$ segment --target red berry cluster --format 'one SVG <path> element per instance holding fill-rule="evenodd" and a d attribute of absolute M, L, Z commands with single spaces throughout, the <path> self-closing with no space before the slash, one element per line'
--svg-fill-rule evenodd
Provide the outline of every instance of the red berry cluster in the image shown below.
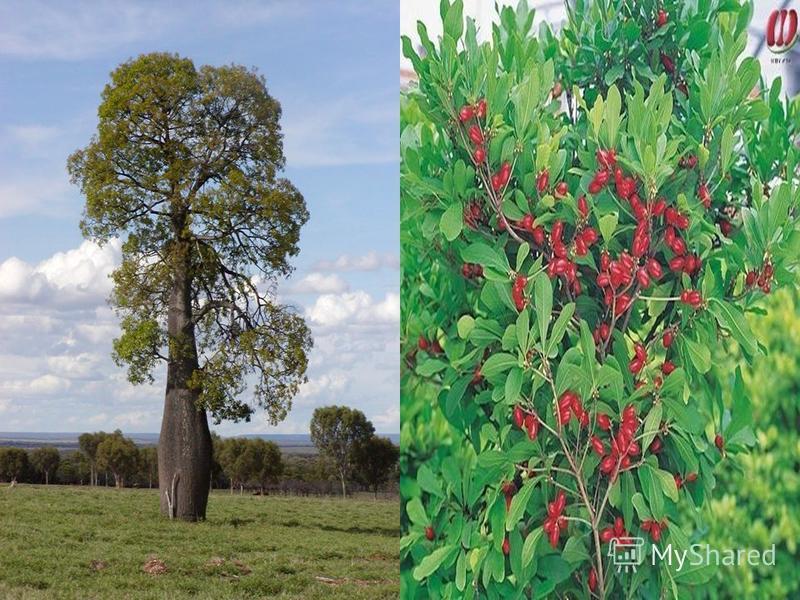
<path fill-rule="evenodd" d="M 666 25 L 669 19 L 668 13 L 663 9 L 659 9 L 657 13 L 656 20 L 656 25 L 658 29 Z"/>
<path fill-rule="evenodd" d="M 481 224 L 485 223 L 485 216 L 480 203 L 475 200 L 473 200 L 464 205 L 463 216 L 464 223 L 473 230 L 477 230 Z"/>
<path fill-rule="evenodd" d="M 608 150 L 598 149 L 596 153 L 597 161 L 600 167 L 594 176 L 588 187 L 589 194 L 596 194 L 602 190 L 608 182 L 610 178 L 610 171 L 613 170 L 616 164 L 616 152 L 613 148 Z"/>
<path fill-rule="evenodd" d="M 506 505 L 506 510 L 509 511 L 510 507 L 514 495 L 517 491 L 517 487 L 514 483 L 509 481 L 504 483 L 501 488 L 502 491 L 505 497 Z"/>
<path fill-rule="evenodd" d="M 614 525 L 604 528 L 600 533 L 601 542 L 606 543 L 610 542 L 612 539 L 627 538 L 629 535 L 625 528 L 623 517 L 618 516 L 615 519 Z"/>
<path fill-rule="evenodd" d="M 480 264 L 472 263 L 464 263 L 462 266 L 462 274 L 466 279 L 472 279 L 479 278 L 483 276 L 483 268 Z"/>
<path fill-rule="evenodd" d="M 698 187 L 697 194 L 698 198 L 706 209 L 709 209 L 711 206 L 711 195 L 706 182 L 701 182 Z"/>
<path fill-rule="evenodd" d="M 512 288 L 512 297 L 518 311 L 522 311 L 525 307 L 527 303 L 524 293 L 524 289 L 527 284 L 527 276 L 520 274 L 518 274 L 515 279 Z"/>
<path fill-rule="evenodd" d="M 544 246 L 546 239 L 546 234 L 544 228 L 540 225 L 536 225 L 533 215 L 527 214 L 515 224 L 518 228 L 532 236 L 534 243 L 538 246 Z"/>
<path fill-rule="evenodd" d="M 635 356 L 629 363 L 629 369 L 632 374 L 638 374 L 642 369 L 647 361 L 647 352 L 645 347 L 641 343 L 637 343 L 634 348 Z"/>
<path fill-rule="evenodd" d="M 546 191 L 549 185 L 549 172 L 546 168 L 538 174 L 536 181 L 536 188 L 538 193 L 541 194 Z"/>
<path fill-rule="evenodd" d="M 625 313 L 632 303 L 632 298 L 628 293 L 620 290 L 620 288 L 628 289 L 633 280 L 636 265 L 632 257 L 624 250 L 617 259 L 612 261 L 608 253 L 604 251 L 600 258 L 600 271 L 595 282 L 604 290 L 604 301 L 607 306 L 614 306 L 615 317 Z"/>
<path fill-rule="evenodd" d="M 558 398 L 558 417 L 560 425 L 564 426 L 568 424 L 573 414 L 579 422 L 581 427 L 586 427 L 589 423 L 589 415 L 584 409 L 580 398 L 574 391 L 567 390 Z"/>
<path fill-rule="evenodd" d="M 638 455 L 640 451 L 638 443 L 633 439 L 639 423 L 634 405 L 629 405 L 623 410 L 621 423 L 616 435 L 611 437 L 610 447 L 612 451 L 606 456 L 605 446 L 592 442 L 593 450 L 603 457 L 600 463 L 600 471 L 604 474 L 616 477 L 616 468 L 628 469 L 631 463 L 630 457 Z M 598 423 L 602 430 L 605 423 L 600 423 L 600 415 L 598 415 Z M 610 431 L 610 421 L 607 427 Z"/>
<path fill-rule="evenodd" d="M 694 483 L 697 479 L 697 473 L 693 472 L 689 472 L 684 480 L 679 473 L 674 474 L 674 479 L 677 489 L 681 489 L 685 483 Z"/>
<path fill-rule="evenodd" d="M 772 264 L 767 260 L 760 271 L 752 270 L 747 273 L 745 281 L 747 287 L 751 288 L 757 285 L 765 294 L 769 294 L 771 290 L 771 283 L 774 272 Z"/>
<path fill-rule="evenodd" d="M 686 289 L 682 291 L 680 298 L 681 302 L 696 309 L 700 307 L 703 301 L 700 292 L 696 290 Z"/>
<path fill-rule="evenodd" d="M 437 338 L 431 341 L 429 341 L 424 335 L 420 335 L 418 339 L 418 348 L 421 350 L 426 351 L 432 354 L 440 354 L 443 350 Z"/>
<path fill-rule="evenodd" d="M 556 499 L 548 504 L 547 516 L 543 523 L 543 531 L 548 534 L 548 538 L 550 543 L 553 548 L 557 547 L 558 541 L 562 531 L 566 530 L 567 520 L 562 514 L 566 503 L 566 498 L 563 490 L 559 490 L 556 496 Z"/>
<path fill-rule="evenodd" d="M 660 540 L 662 531 L 666 529 L 668 525 L 666 519 L 660 522 L 653 520 L 644 520 L 641 525 L 642 530 L 649 532 L 652 541 L 658 543 Z"/>
<path fill-rule="evenodd" d="M 694 169 L 696 166 L 698 161 L 697 156 L 693 155 L 687 155 L 679 159 L 679 167 L 685 169 Z"/>
<path fill-rule="evenodd" d="M 609 339 L 610 333 L 610 326 L 604 322 L 600 322 L 595 328 L 593 332 L 593 338 L 596 346 L 600 347 L 599 346 L 604 343 Z"/>
<path fill-rule="evenodd" d="M 535 413 L 527 411 L 517 404 L 513 411 L 513 419 L 515 424 L 518 428 L 523 429 L 531 440 L 535 440 L 538 434 L 539 428 L 539 421 L 538 417 Z"/>
<path fill-rule="evenodd" d="M 558 220 L 553 223 L 550 239 L 553 256 L 547 266 L 547 274 L 551 279 L 560 276 L 564 276 L 573 294 L 580 295 L 582 288 L 580 282 L 577 278 L 578 273 L 576 264 L 568 258 L 569 254 L 567 247 L 563 240 L 564 226 L 562 221 Z M 583 256 L 588 252 L 588 248 L 596 242 L 598 238 L 596 231 L 591 226 L 583 226 L 574 233 L 573 241 L 576 255 Z"/>
<path fill-rule="evenodd" d="M 483 163 L 486 157 L 484 143 L 485 141 L 484 136 L 479 124 L 475 123 L 468 128 L 468 136 L 474 147 L 472 156 L 475 163 Z M 481 99 L 474 105 L 463 105 L 459 111 L 459 120 L 465 124 L 475 118 L 482 120 L 486 118 L 487 105 L 485 99 Z"/>
<path fill-rule="evenodd" d="M 508 162 L 504 162 L 496 173 L 491 176 L 491 184 L 494 191 L 497 192 L 504 188 L 510 179 L 511 170 L 511 166 Z"/>

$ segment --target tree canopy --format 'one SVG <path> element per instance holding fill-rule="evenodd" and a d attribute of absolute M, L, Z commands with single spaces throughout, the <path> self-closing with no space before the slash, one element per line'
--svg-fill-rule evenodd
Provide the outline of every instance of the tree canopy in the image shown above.
<path fill-rule="evenodd" d="M 111 299 L 121 318 L 122 335 L 114 342 L 114 360 L 127 367 L 131 383 L 150 382 L 157 361 L 194 354 L 194 335 L 170 336 L 167 317 L 178 279 L 184 284 L 190 310 L 182 310 L 196 334 L 198 365 L 187 382 L 198 394 L 198 403 L 217 419 L 248 419 L 257 404 L 264 407 L 271 423 L 284 419 L 298 385 L 304 381 L 311 336 L 302 318 L 275 300 L 275 282 L 291 272 L 289 258 L 297 254 L 300 227 L 309 219 L 302 194 L 286 179 L 278 176 L 284 165 L 279 103 L 268 94 L 264 78 L 242 66 L 196 67 L 191 60 L 171 54 L 153 53 L 128 61 L 116 69 L 102 94 L 97 131 L 89 144 L 69 157 L 68 171 L 87 199 L 81 227 L 85 236 L 102 244 L 117 236 L 123 238 L 121 266 L 113 273 L 114 289 Z M 252 381 L 254 404 L 243 400 L 241 394 Z"/>

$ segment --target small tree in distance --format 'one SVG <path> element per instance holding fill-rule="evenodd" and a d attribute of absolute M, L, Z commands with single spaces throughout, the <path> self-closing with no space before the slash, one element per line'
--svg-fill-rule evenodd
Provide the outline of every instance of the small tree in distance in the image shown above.
<path fill-rule="evenodd" d="M 81 451 L 86 456 L 90 470 L 90 485 L 97 486 L 97 465 L 96 463 L 97 447 L 107 434 L 102 432 L 84 433 L 79 436 L 79 447 Z"/>
<path fill-rule="evenodd" d="M 107 435 L 97 447 L 97 464 L 100 469 L 111 471 L 114 477 L 116 488 L 122 488 L 127 477 L 135 473 L 139 458 L 138 449 L 132 440 L 124 436 L 119 429 L 112 434 Z"/>
<path fill-rule="evenodd" d="M 248 440 L 248 448 L 254 455 L 252 479 L 258 482 L 262 496 L 266 486 L 271 483 L 276 483 L 283 473 L 284 467 L 280 450 L 278 446 L 273 442 L 260 439 Z"/>
<path fill-rule="evenodd" d="M 31 452 L 30 461 L 35 470 L 44 476 L 45 484 L 49 485 L 50 474 L 56 471 L 60 462 L 60 454 L 56 448 L 47 446 L 35 449 Z"/>
<path fill-rule="evenodd" d="M 4 479 L 13 482 L 24 473 L 28 466 L 28 455 L 25 450 L 17 448 L 0 448 L 0 479 Z"/>
<path fill-rule="evenodd" d="M 354 451 L 354 475 L 359 482 L 369 487 L 373 492 L 376 499 L 379 487 L 387 482 L 393 472 L 399 458 L 399 448 L 388 438 L 373 436 L 365 442 L 357 446 Z"/>
<path fill-rule="evenodd" d="M 341 483 L 343 497 L 346 497 L 346 481 L 352 475 L 353 451 L 358 445 L 364 443 L 374 435 L 374 426 L 361 411 L 347 407 L 334 405 L 315 409 L 310 425 L 311 437 L 314 444 L 322 454 L 326 456 L 334 465 Z"/>

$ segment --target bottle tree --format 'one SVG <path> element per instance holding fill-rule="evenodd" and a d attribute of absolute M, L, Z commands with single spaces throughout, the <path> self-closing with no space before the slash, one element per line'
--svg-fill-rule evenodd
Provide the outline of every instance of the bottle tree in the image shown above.
<path fill-rule="evenodd" d="M 654 548 L 688 549 L 692 532 L 681 528 L 680 507 L 701 507 L 713 492 L 715 466 L 734 459 L 754 441 L 740 370 L 716 378 L 711 364 L 723 338 L 735 339 L 747 360 L 763 351 L 744 317 L 775 287 L 792 283 L 797 251 L 797 150 L 788 139 L 781 152 L 761 150 L 773 139 L 775 112 L 769 109 L 781 86 L 764 89 L 757 60 L 743 57 L 751 6 L 737 2 L 689 4 L 610 1 L 567 5 L 568 21 L 557 37 L 545 25 L 533 36 L 533 12 L 524 4 L 502 10 L 488 42 L 479 43 L 474 21 L 462 17 L 462 2 L 442 2 L 443 36 L 434 44 L 420 22 L 421 54 L 407 38 L 402 45 L 420 80 L 403 102 L 401 206 L 403 253 L 403 336 L 401 493 L 403 498 L 402 579 L 407 597 L 661 597 L 710 580 L 715 565 L 678 569 L 677 563 L 652 562 Z M 614 545 L 633 536 L 647 540 L 636 572 L 617 572 L 608 557 Z M 443 436 L 425 434 L 432 424 Z"/>
<path fill-rule="evenodd" d="M 113 273 L 114 287 L 111 300 L 119 315 L 122 333 L 114 342 L 114 359 L 128 367 L 128 379 L 135 384 L 152 381 L 152 372 L 161 361 L 167 363 L 166 393 L 158 451 L 158 470 L 162 513 L 172 518 L 205 519 L 212 452 L 207 413 L 215 419 L 248 420 L 256 405 L 264 408 L 271 423 L 284 419 L 300 383 L 304 381 L 311 336 L 302 318 L 275 300 L 276 280 L 291 273 L 290 258 L 298 253 L 299 230 L 308 217 L 303 197 L 291 183 L 279 175 L 284 165 L 279 104 L 269 95 L 262 77 L 240 66 L 195 68 L 191 60 L 166 53 L 145 54 L 116 68 L 103 92 L 96 134 L 87 146 L 70 156 L 67 169 L 87 199 L 81 228 L 86 237 L 103 244 L 116 235 L 122 238 L 122 265 Z M 252 387 L 252 403 L 242 396 L 248 385 Z"/>

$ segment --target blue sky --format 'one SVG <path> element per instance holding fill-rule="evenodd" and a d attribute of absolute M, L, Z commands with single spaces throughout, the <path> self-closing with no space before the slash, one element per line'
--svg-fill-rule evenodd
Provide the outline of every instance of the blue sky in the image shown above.
<path fill-rule="evenodd" d="M 82 240 L 78 227 L 83 201 L 64 171 L 67 154 L 86 144 L 95 128 L 97 103 L 110 71 L 122 62 L 143 52 L 170 51 L 192 58 L 196 65 L 237 63 L 256 67 L 266 78 L 270 93 L 282 103 L 288 176 L 304 194 L 312 217 L 303 231 L 295 276 L 281 288 L 281 297 L 306 315 L 316 340 L 308 379 L 289 418 L 277 428 L 268 428 L 260 414 L 249 424 L 220 426 L 220 433 L 305 432 L 313 407 L 333 403 L 355 405 L 373 419 L 379 432 L 399 431 L 397 355 L 399 322 L 397 100 L 398 1 L 376 2 L 28 2 L 4 2 L 0 7 L 0 342 L 0 431 L 80 431 L 120 427 L 129 431 L 158 431 L 164 384 L 133 388 L 110 360 L 110 343 L 116 332 L 116 320 L 104 301 L 109 289 L 107 276 L 118 260 L 118 245 L 98 248 Z"/>

